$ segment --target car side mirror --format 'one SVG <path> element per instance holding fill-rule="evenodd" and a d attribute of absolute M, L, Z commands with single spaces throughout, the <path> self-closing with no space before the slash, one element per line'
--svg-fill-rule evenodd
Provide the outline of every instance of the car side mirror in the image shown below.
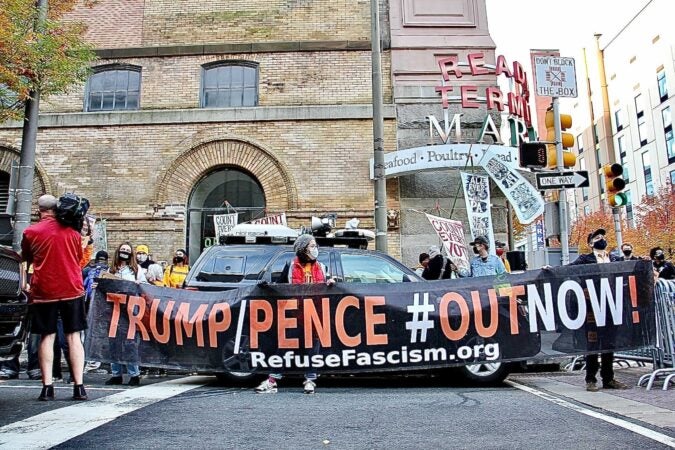
<path fill-rule="evenodd" d="M 406 274 L 403 274 L 402 282 L 411 282 L 411 281 L 410 277 Z"/>

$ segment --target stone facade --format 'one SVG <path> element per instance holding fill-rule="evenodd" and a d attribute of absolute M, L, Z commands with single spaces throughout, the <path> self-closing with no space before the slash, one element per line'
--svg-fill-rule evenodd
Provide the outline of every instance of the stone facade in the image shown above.
<path fill-rule="evenodd" d="M 110 251 L 123 241 L 148 244 L 155 260 L 168 260 L 173 249 L 188 247 L 186 216 L 194 186 L 219 168 L 235 168 L 251 176 L 262 188 L 267 213 L 286 212 L 290 226 L 308 225 L 312 215 L 336 212 L 339 226 L 352 217 L 360 218 L 362 227 L 373 229 L 373 186 L 369 176 L 369 161 L 373 153 L 371 94 L 370 0 L 218 0 L 207 2 L 192 0 L 101 0 L 89 8 L 78 8 L 68 17 L 88 23 L 87 38 L 96 46 L 99 59 L 94 65 L 122 64 L 138 67 L 141 73 L 140 109 L 133 111 L 84 112 L 87 86 L 74 86 L 68 94 L 43 99 L 38 137 L 35 194 L 74 191 L 91 199 L 93 215 L 106 219 Z M 384 115 L 384 147 L 387 152 L 418 145 L 428 139 L 427 114 L 440 114 L 439 95 L 433 90 L 439 79 L 437 59 L 450 54 L 465 55 L 471 49 L 482 49 L 494 60 L 494 46 L 487 31 L 484 0 L 380 0 Z M 400 211 L 401 225 L 389 231 L 388 253 L 415 266 L 417 251 L 430 240 L 431 232 L 410 209 L 452 205 L 456 193 L 457 173 L 426 174 L 387 180 L 387 208 Z M 242 61 L 256 64 L 258 80 L 256 107 L 200 109 L 203 65 L 218 61 Z M 5 170 L 20 148 L 20 124 L 0 124 L 0 170 Z M 481 85 L 494 85 L 494 76 L 475 80 Z"/>

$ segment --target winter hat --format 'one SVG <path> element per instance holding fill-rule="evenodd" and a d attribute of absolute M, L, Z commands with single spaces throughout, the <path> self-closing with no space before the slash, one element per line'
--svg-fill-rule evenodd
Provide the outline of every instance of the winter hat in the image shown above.
<path fill-rule="evenodd" d="M 109 254 L 105 251 L 103 250 L 101 250 L 97 252 L 95 256 L 95 260 L 103 259 L 107 260 L 109 258 Z"/>
<path fill-rule="evenodd" d="M 429 252 L 429 257 L 432 259 L 436 256 L 440 254 L 440 250 L 438 246 L 434 245 L 435 246 L 430 246 L 429 249 L 428 254 Z"/>
<path fill-rule="evenodd" d="M 148 246 L 144 245 L 139 245 L 136 247 L 136 251 L 137 253 L 141 252 L 147 254 L 149 254 L 149 250 Z"/>
<path fill-rule="evenodd" d="M 298 255 L 305 252 L 310 243 L 314 238 L 314 237 L 308 234 L 302 234 L 296 239 L 293 248 L 297 256 Z"/>

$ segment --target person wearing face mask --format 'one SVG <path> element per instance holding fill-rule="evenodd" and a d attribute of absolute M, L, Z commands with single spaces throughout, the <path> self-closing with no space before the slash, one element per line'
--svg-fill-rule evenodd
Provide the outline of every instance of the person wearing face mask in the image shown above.
<path fill-rule="evenodd" d="M 655 247 L 650 250 L 650 257 L 652 261 L 655 273 L 655 277 L 658 273 L 658 278 L 662 279 L 671 280 L 675 279 L 675 267 L 672 262 L 666 261 L 664 250 L 660 247 Z"/>
<path fill-rule="evenodd" d="M 149 266 L 156 263 L 149 258 L 149 246 L 141 244 L 136 246 L 136 260 L 139 266 L 145 273 Z"/>
<path fill-rule="evenodd" d="M 451 260 L 442 255 L 438 246 L 430 246 L 428 255 L 425 252 L 426 257 L 426 261 L 420 261 L 424 268 L 421 276 L 426 280 L 431 280 L 450 279 L 455 266 L 454 265 Z"/>
<path fill-rule="evenodd" d="M 335 284 L 335 280 L 328 276 L 326 267 L 318 261 L 319 251 L 318 246 L 315 240 L 311 235 L 303 234 L 298 237 L 294 244 L 295 257 L 288 272 L 288 283 L 295 284 L 326 283 L 329 287 Z M 255 389 L 256 393 L 264 394 L 269 393 L 277 393 L 277 380 L 282 379 L 282 374 L 273 373 Z M 305 380 L 303 384 L 305 394 L 314 394 L 315 392 L 317 374 L 313 372 L 305 373 Z M 318 348 L 309 350 L 311 354 L 315 354 Z M 297 321 L 302 322 L 301 317 Z"/>
<path fill-rule="evenodd" d="M 628 243 L 623 243 L 621 247 L 622 254 L 623 255 L 617 258 L 616 257 L 616 261 L 625 261 L 638 260 L 641 258 L 636 257 L 633 253 L 633 248 L 632 244 Z"/>
<path fill-rule="evenodd" d="M 166 287 L 177 288 L 182 288 L 185 279 L 191 267 L 188 264 L 188 258 L 187 253 L 184 249 L 179 249 L 175 252 L 172 263 L 165 269 L 163 282 Z"/>
<path fill-rule="evenodd" d="M 471 259 L 469 269 L 463 268 L 459 269 L 455 267 L 452 269 L 461 277 L 475 277 L 495 275 L 506 273 L 505 267 L 502 261 L 499 257 L 488 253 L 489 247 L 489 240 L 484 236 L 478 236 L 469 244 L 472 248 L 476 256 Z"/>
<path fill-rule="evenodd" d="M 109 273 L 123 280 L 147 283 L 144 273 L 138 266 L 133 250 L 133 246 L 129 243 L 125 242 L 118 247 L 114 254 L 113 261 L 109 270 Z M 123 365 L 120 363 L 111 363 L 111 369 L 112 377 L 105 382 L 106 385 L 119 385 L 123 384 Z M 138 364 L 126 364 L 126 370 L 129 377 L 128 386 L 138 386 L 140 383 L 140 368 Z"/>
<path fill-rule="evenodd" d="M 600 371 L 604 389 L 628 389 L 627 385 L 615 379 L 613 367 L 614 355 L 613 351 L 600 354 L 586 354 L 586 372 L 585 379 L 587 392 L 599 392 L 596 375 Z M 592 251 L 586 254 L 581 254 L 570 265 L 611 263 L 612 259 L 607 251 L 606 230 L 598 229 L 588 235 L 587 242 Z M 614 345 L 612 334 L 608 331 L 598 329 L 591 312 L 587 319 L 587 342 L 589 350 L 597 349 L 601 343 L 605 346 L 610 346 Z M 600 364 L 598 364 L 598 356 L 600 356 Z"/>

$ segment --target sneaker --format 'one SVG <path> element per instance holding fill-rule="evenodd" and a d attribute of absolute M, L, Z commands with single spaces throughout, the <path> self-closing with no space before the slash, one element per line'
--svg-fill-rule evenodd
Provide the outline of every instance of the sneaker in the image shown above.
<path fill-rule="evenodd" d="M 130 386 L 136 386 L 140 385 L 140 377 L 138 376 L 134 376 L 130 377 L 128 384 Z"/>
<path fill-rule="evenodd" d="M 88 398 L 84 385 L 80 384 L 81 385 L 75 385 L 73 391 L 73 395 L 72 399 L 74 400 L 81 401 L 87 400 Z"/>
<path fill-rule="evenodd" d="M 0 379 L 6 380 L 13 379 L 17 379 L 19 375 L 17 372 L 12 371 L 5 368 L 1 368 L 3 369 L 0 369 Z"/>
<path fill-rule="evenodd" d="M 122 376 L 114 376 L 110 378 L 103 384 L 108 385 L 121 385 L 123 384 L 123 380 Z"/>
<path fill-rule="evenodd" d="M 307 394 L 313 394 L 315 393 L 316 383 L 311 380 L 305 380 L 303 384 L 304 388 L 304 393 Z"/>
<path fill-rule="evenodd" d="M 266 394 L 271 393 L 277 393 L 278 390 L 276 381 L 272 380 L 268 378 L 259 385 L 255 390 L 256 393 L 262 393 Z"/>
<path fill-rule="evenodd" d="M 38 398 L 39 401 L 51 401 L 55 400 L 54 387 L 53 385 L 43 385 L 43 387 L 40 394 Z"/>
<path fill-rule="evenodd" d="M 629 386 L 623 383 L 618 381 L 614 379 L 607 383 L 603 383 L 603 388 L 606 389 L 615 389 L 622 390 L 629 389 Z"/>
<path fill-rule="evenodd" d="M 596 382 L 587 382 L 586 385 L 586 391 L 592 392 L 596 392 L 600 390 L 599 389 Z"/>
<path fill-rule="evenodd" d="M 27 371 L 27 375 L 30 380 L 40 380 L 42 377 L 41 370 L 39 369 L 35 369 Z"/>
<path fill-rule="evenodd" d="M 99 369 L 101 365 L 101 363 L 97 361 L 88 361 L 85 366 L 84 371 L 86 373 Z"/>

